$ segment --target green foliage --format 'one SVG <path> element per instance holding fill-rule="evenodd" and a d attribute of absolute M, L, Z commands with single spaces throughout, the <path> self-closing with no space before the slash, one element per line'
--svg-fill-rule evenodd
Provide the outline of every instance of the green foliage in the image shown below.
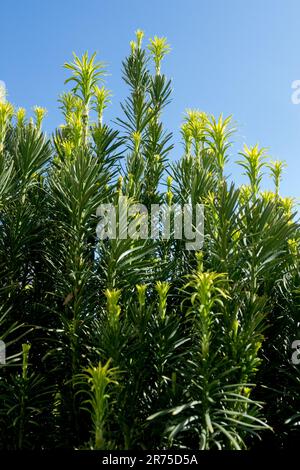
<path fill-rule="evenodd" d="M 265 149 L 259 149 L 258 144 L 254 146 L 249 148 L 245 144 L 243 152 L 239 154 L 245 158 L 237 162 L 240 165 L 245 169 L 245 174 L 249 179 L 253 196 L 255 197 L 259 190 L 260 184 L 262 180 L 263 174 L 261 170 L 263 169 L 265 165 L 264 161 L 265 155 Z"/>
<path fill-rule="evenodd" d="M 92 445 L 92 449 L 99 450 L 107 448 L 104 436 L 105 432 L 105 423 L 107 419 L 107 409 L 110 396 L 108 393 L 108 386 L 111 384 L 118 385 L 116 379 L 118 375 L 118 372 L 116 368 L 110 368 L 110 359 L 103 367 L 99 361 L 98 367 L 90 366 L 85 369 L 83 373 L 77 375 L 77 384 L 82 386 L 86 385 L 88 386 L 88 390 L 81 389 L 79 393 L 87 394 L 88 398 L 83 401 L 84 409 L 89 412 L 93 424 L 94 444 Z"/>
<path fill-rule="evenodd" d="M 123 64 L 123 79 L 130 90 L 113 125 L 106 123 L 104 114 L 112 95 L 102 83 L 105 72 L 104 64 L 86 53 L 64 66 L 70 74 L 65 83 L 72 87 L 58 98 L 64 121 L 49 139 L 41 128 L 47 111 L 40 106 L 33 109 L 34 118 L 28 119 L 23 108 L 14 109 L 10 103 L 0 103 L 0 339 L 6 343 L 7 364 L 0 364 L 0 405 L 0 449 L 82 448 L 91 449 L 128 449 L 135 448 L 254 449 L 266 444 L 272 448 L 294 448 L 299 440 L 299 366 L 291 362 L 293 341 L 300 339 L 299 263 L 300 239 L 296 208 L 293 199 L 280 196 L 280 184 L 284 163 L 277 161 L 268 163 L 264 149 L 244 146 L 239 163 L 248 177 L 249 185 L 238 187 L 225 176 L 233 130 L 232 117 L 214 116 L 199 110 L 187 109 L 181 129 L 183 156 L 169 165 L 169 157 L 173 148 L 172 134 L 165 130 L 163 111 L 170 101 L 172 89 L 170 81 L 162 71 L 162 61 L 170 49 L 166 39 L 155 37 L 143 47 L 144 31 L 138 30 Z M 172 237 L 166 240 L 117 237 L 103 240 L 97 237 L 97 207 L 112 202 L 119 216 L 119 203 L 123 195 L 133 204 L 165 204 L 172 213 L 176 204 L 203 203 L 205 216 L 205 241 L 201 252 L 187 251 L 183 240 Z M 264 171 L 269 167 L 275 191 L 262 192 Z M 143 216 L 131 214 L 129 218 L 137 235 Z"/>

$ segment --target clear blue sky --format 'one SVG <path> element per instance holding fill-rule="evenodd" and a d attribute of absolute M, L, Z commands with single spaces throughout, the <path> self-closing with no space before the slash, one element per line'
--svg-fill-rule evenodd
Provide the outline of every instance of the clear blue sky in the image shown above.
<path fill-rule="evenodd" d="M 113 92 L 113 103 L 106 116 L 111 119 L 120 112 L 119 102 L 125 95 L 126 89 L 121 79 L 121 61 L 129 50 L 129 42 L 138 28 L 144 29 L 146 38 L 156 35 L 167 36 L 173 52 L 164 60 L 163 71 L 173 79 L 173 100 L 165 114 L 165 121 L 174 134 L 176 147 L 171 158 L 178 158 L 181 150 L 178 131 L 185 109 L 195 107 L 211 113 L 233 114 L 238 127 L 232 159 L 237 160 L 235 152 L 239 150 L 244 142 L 251 145 L 257 143 L 268 148 L 273 159 L 285 159 L 288 164 L 282 188 L 282 194 L 300 198 L 300 105 L 293 105 L 291 99 L 291 83 L 300 78 L 300 0 L 292 0 L 94 0 L 21 0 L 1 3 L 0 50 L 1 54 L 0 79 L 6 82 L 10 100 L 16 105 L 29 109 L 36 104 L 46 107 L 49 111 L 44 127 L 49 132 L 62 122 L 56 100 L 62 90 L 66 72 L 61 65 L 71 58 L 72 50 L 78 53 L 98 51 L 98 58 L 107 62 L 110 74 L 107 78 L 107 85 Z M 240 182 L 245 180 L 238 175 L 242 171 L 233 164 L 228 169 Z"/>

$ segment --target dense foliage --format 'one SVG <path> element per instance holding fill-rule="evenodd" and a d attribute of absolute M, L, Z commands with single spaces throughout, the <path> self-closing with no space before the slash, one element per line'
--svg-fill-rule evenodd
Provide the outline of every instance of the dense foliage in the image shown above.
<path fill-rule="evenodd" d="M 129 89 L 128 97 L 121 106 L 121 116 L 111 125 L 103 121 L 103 113 L 110 101 L 110 93 L 102 83 L 105 75 L 105 66 L 86 54 L 66 64 L 70 89 L 59 97 L 64 122 L 49 139 L 42 129 L 44 108 L 34 107 L 34 118 L 27 120 L 24 108 L 15 109 L 8 101 L 0 103 L 0 338 L 6 344 L 7 362 L 0 366 L 0 449 L 76 448 L 113 449 L 187 447 L 197 449 L 251 449 L 262 445 L 277 448 L 292 447 L 299 438 L 300 410 L 300 366 L 292 363 L 292 342 L 300 337 L 299 229 L 293 200 L 280 196 L 280 182 L 284 163 L 267 161 L 265 150 L 256 146 L 243 148 L 237 162 L 249 179 L 249 185 L 238 187 L 225 175 L 233 130 L 231 118 L 216 117 L 197 110 L 188 110 L 182 126 L 183 157 L 172 164 L 169 160 L 172 150 L 172 134 L 165 131 L 161 113 L 170 101 L 171 83 L 161 70 L 162 60 L 170 49 L 165 38 L 153 38 L 146 49 L 142 46 L 143 33 L 138 31 L 123 65 L 123 78 Z M 99 240 L 96 234 L 99 204 L 113 202 L 117 207 L 120 194 L 142 204 L 205 204 L 205 239 L 202 251 L 185 250 L 184 239 L 115 239 Z M 274 181 L 274 192 L 261 190 L 262 176 L 267 170 Z"/>

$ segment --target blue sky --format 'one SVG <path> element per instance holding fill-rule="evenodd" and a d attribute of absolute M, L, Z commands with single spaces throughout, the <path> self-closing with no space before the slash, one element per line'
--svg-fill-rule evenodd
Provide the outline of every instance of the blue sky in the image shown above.
<path fill-rule="evenodd" d="M 272 159 L 285 159 L 288 165 L 282 185 L 282 194 L 300 198 L 300 105 L 292 104 L 292 82 L 300 78 L 300 0 L 138 0 L 46 0 L 1 2 L 0 54 L 0 79 L 5 81 L 11 101 L 16 105 L 30 109 L 36 104 L 48 108 L 48 115 L 44 126 L 49 133 L 62 122 L 57 106 L 57 97 L 64 89 L 64 81 L 67 75 L 61 64 L 70 59 L 72 52 L 96 51 L 100 60 L 107 62 L 110 74 L 107 78 L 107 85 L 113 92 L 113 102 L 106 115 L 106 119 L 112 119 L 121 112 L 119 104 L 127 91 L 121 79 L 121 61 L 129 50 L 129 42 L 138 28 L 144 29 L 146 39 L 155 35 L 167 36 L 173 51 L 163 62 L 163 71 L 173 79 L 173 99 L 164 117 L 167 127 L 174 132 L 175 148 L 171 158 L 179 158 L 181 151 L 178 131 L 185 108 L 198 108 L 210 113 L 227 115 L 232 114 L 238 128 L 232 153 L 232 162 L 238 160 L 237 153 L 245 142 L 249 145 L 257 143 L 267 148 Z M 226 170 L 239 182 L 244 182 L 240 168 L 231 163 Z M 270 185 L 269 178 L 265 177 L 266 188 Z"/>

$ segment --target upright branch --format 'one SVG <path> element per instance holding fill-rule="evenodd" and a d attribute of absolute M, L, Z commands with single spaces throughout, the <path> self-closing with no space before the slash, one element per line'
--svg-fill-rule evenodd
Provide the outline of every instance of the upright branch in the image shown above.
<path fill-rule="evenodd" d="M 103 77 L 105 74 L 105 65 L 101 62 L 95 62 L 96 54 L 95 52 L 89 59 L 88 53 L 86 51 L 81 58 L 74 53 L 73 52 L 74 62 L 66 62 L 64 65 L 65 68 L 71 71 L 72 75 L 65 80 L 65 84 L 71 82 L 75 84 L 72 90 L 75 96 L 82 100 L 83 106 L 82 112 L 83 136 L 83 141 L 85 146 L 87 145 L 89 121 L 90 104 L 99 81 L 103 81 Z"/>
<path fill-rule="evenodd" d="M 283 161 L 275 160 L 277 161 L 271 161 L 269 165 L 267 165 L 270 170 L 271 174 L 270 175 L 272 178 L 274 183 L 275 191 L 276 198 L 280 197 L 279 196 L 280 183 L 282 178 L 282 174 L 284 169 L 288 165 Z"/>
<path fill-rule="evenodd" d="M 261 182 L 263 175 L 262 171 L 265 165 L 265 149 L 263 148 L 260 149 L 257 143 L 255 146 L 249 147 L 246 145 L 244 145 L 244 151 L 239 153 L 244 159 L 236 162 L 245 169 L 244 174 L 248 176 L 252 192 L 253 197 L 255 200 L 259 191 Z"/>
<path fill-rule="evenodd" d="M 170 45 L 167 42 L 167 38 L 154 36 L 154 39 L 150 38 L 148 48 L 152 57 L 154 61 L 156 70 L 156 74 L 159 75 L 161 74 L 161 62 L 164 57 L 171 51 Z"/>
<path fill-rule="evenodd" d="M 139 30 L 136 33 L 136 41 L 131 41 L 130 46 L 131 53 L 123 63 L 123 79 L 130 88 L 130 95 L 121 106 L 125 116 L 123 119 L 117 119 L 118 124 L 125 130 L 126 146 L 129 152 L 127 159 L 126 175 L 124 179 L 124 186 L 126 193 L 144 203 L 158 202 L 159 198 L 157 188 L 165 168 L 166 156 L 172 148 L 170 144 L 171 134 L 165 133 L 160 117 L 162 110 L 169 102 L 171 91 L 171 84 L 161 72 L 160 64 L 162 59 L 169 49 L 165 38 L 155 38 L 150 41 L 150 58 L 154 60 L 156 73 L 153 77 L 149 69 L 149 58 L 142 46 L 143 32 Z"/>

